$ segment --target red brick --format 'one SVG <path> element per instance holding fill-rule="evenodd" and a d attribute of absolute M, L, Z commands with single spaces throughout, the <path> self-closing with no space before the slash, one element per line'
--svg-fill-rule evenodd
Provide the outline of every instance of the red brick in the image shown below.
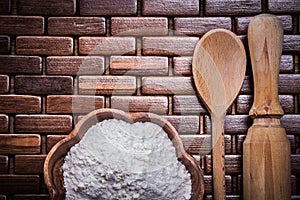
<path fill-rule="evenodd" d="M 184 0 L 186 1 L 178 0 L 162 0 L 164 1 L 158 0 L 143 0 L 142 3 L 142 14 L 145 15 L 166 16 L 195 16 L 199 15 L 200 6 L 199 5 L 199 1 L 197 0 Z"/>
<path fill-rule="evenodd" d="M 40 113 L 41 111 L 41 98 L 36 96 L 22 95 L 0 95 L 0 113 Z"/>
<path fill-rule="evenodd" d="M 40 0 L 29 0 L 31 1 L 25 0 L 18 0 L 18 14 L 31 15 L 65 15 L 63 16 L 70 15 L 74 15 L 76 11 L 76 0 L 63 0 L 65 1 L 57 0 L 46 0 L 48 1 Z"/>
<path fill-rule="evenodd" d="M 246 134 L 247 131 L 250 126 L 251 126 L 252 122 L 251 118 L 247 115 L 227 115 L 225 118 L 224 127 L 225 133 L 228 134 Z M 211 129 L 211 121 L 209 117 L 210 116 L 205 116 L 205 124 L 204 128 L 206 133 L 209 133 Z"/>
<path fill-rule="evenodd" d="M 0 16 L 0 34 L 15 35 L 40 35 L 44 34 L 44 19 L 43 17 L 31 16 L 10 16 L 6 15 L 8 16 Z"/>
<path fill-rule="evenodd" d="M 168 112 L 168 99 L 167 97 L 155 96 L 112 96 L 111 99 L 111 108 L 119 109 L 128 112 L 150 112 L 158 114 L 167 114 Z"/>
<path fill-rule="evenodd" d="M 94 54 L 111 55 L 134 54 L 136 49 L 135 38 L 131 37 L 80 37 L 79 40 L 79 53 L 82 54 Z"/>
<path fill-rule="evenodd" d="M 0 15 L 9 15 L 11 10 L 11 0 L 1 0 L 0 3 Z"/>
<path fill-rule="evenodd" d="M 207 113 L 207 111 L 204 105 L 197 96 L 193 95 L 174 95 L 173 100 L 173 110 L 174 114 L 195 114 L 199 115 L 200 114 Z"/>
<path fill-rule="evenodd" d="M 240 0 L 222 1 L 210 0 L 206 0 L 205 7 L 205 14 L 209 16 L 214 15 L 218 16 L 231 15 L 252 15 L 257 14 L 262 12 L 261 1 L 259 0 Z"/>
<path fill-rule="evenodd" d="M 196 134 L 198 135 L 180 135 L 181 140 L 182 139 L 185 149 L 189 154 L 200 155 L 205 155 L 210 153 L 212 149 L 211 144 L 211 135 L 202 135 Z M 231 141 L 231 137 L 230 135 L 226 135 L 224 136 L 225 144 L 225 153 L 227 154 L 231 154 L 232 150 L 231 149 L 232 142 Z"/>
<path fill-rule="evenodd" d="M 268 11 L 274 13 L 292 13 L 299 14 L 300 10 L 299 0 L 268 0 Z"/>
<path fill-rule="evenodd" d="M 248 25 L 249 23 L 254 17 L 250 17 L 246 16 L 248 17 L 238 17 L 235 19 L 236 25 L 236 33 L 239 34 L 247 34 Z M 292 15 L 284 15 L 282 16 L 277 16 L 282 22 L 284 31 L 287 33 L 291 33 L 293 29 Z"/>
<path fill-rule="evenodd" d="M 0 133 L 4 133 L 8 132 L 9 120 L 8 116 L 3 114 L 0 114 Z"/>
<path fill-rule="evenodd" d="M 8 36 L 0 35 L 0 54 L 9 54 L 10 48 L 10 37 Z"/>
<path fill-rule="evenodd" d="M 242 156 L 240 155 L 225 155 L 225 173 L 228 174 L 241 174 L 242 172 Z M 207 155 L 206 158 L 206 173 L 208 174 L 212 174 L 212 157 L 211 155 Z"/>
<path fill-rule="evenodd" d="M 104 57 L 96 56 L 49 56 L 46 60 L 46 72 L 47 74 L 56 75 L 85 75 L 83 74 L 90 75 L 102 75 L 104 72 Z"/>
<path fill-rule="evenodd" d="M 67 95 L 50 95 L 52 96 L 47 96 L 46 107 L 47 105 L 46 109 L 47 113 L 55 114 L 62 114 L 81 113 L 88 113 L 94 110 L 104 108 L 104 97 L 98 96 L 87 96 Z"/>
<path fill-rule="evenodd" d="M 37 56 L 21 56 L 9 55 L 7 56 L 0 56 L 0 62 L 1 64 L 0 73 L 11 74 L 41 74 L 42 72 L 42 58 Z"/>
<path fill-rule="evenodd" d="M 70 37 L 60 37 L 40 36 L 20 36 L 16 38 L 16 50 L 17 54 L 38 55 L 72 55 L 73 53 L 73 39 Z"/>
<path fill-rule="evenodd" d="M 110 16 L 123 15 L 121 16 L 136 15 L 137 13 L 137 0 L 121 0 L 123 1 L 115 0 L 103 0 L 99 1 L 91 0 L 81 0 L 80 3 L 80 14 L 83 15 L 91 15 Z"/>
<path fill-rule="evenodd" d="M 0 154 L 38 154 L 40 153 L 41 143 L 41 139 L 40 135 L 30 134 L 0 134 Z"/>
<path fill-rule="evenodd" d="M 48 194 L 17 194 L 19 195 L 14 195 L 13 198 L 13 200 L 49 200 L 50 198 Z"/>
<path fill-rule="evenodd" d="M 164 118 L 168 120 L 174 127 L 176 129 L 178 133 L 183 134 L 195 134 L 199 133 L 199 129 L 200 125 L 199 120 L 199 116 L 187 115 L 185 116 L 181 115 L 179 116 L 174 115 L 170 116 L 164 116 Z"/>
<path fill-rule="evenodd" d="M 80 76 L 79 79 L 79 90 L 80 94 L 100 94 L 104 95 L 117 94 L 131 94 L 135 93 L 136 89 L 136 78 L 132 76 Z"/>
<path fill-rule="evenodd" d="M 142 80 L 142 93 L 145 94 L 171 94 L 169 95 L 175 94 L 179 95 L 180 94 L 195 94 L 195 91 L 193 87 L 192 80 L 190 77 L 143 77 Z"/>
<path fill-rule="evenodd" d="M 188 55 L 192 55 L 194 51 L 194 49 L 199 39 L 198 37 L 144 37 L 143 40 L 143 54 L 146 55 L 159 55 L 172 56 L 181 55 L 179 56 Z"/>
<path fill-rule="evenodd" d="M 175 57 L 173 58 L 174 72 L 175 74 L 186 75 L 192 75 L 192 57 Z"/>
<path fill-rule="evenodd" d="M 129 35 L 140 36 L 159 35 L 167 35 L 168 33 L 168 20 L 167 18 L 159 17 L 113 17 L 111 20 L 111 34 L 114 35 Z"/>
<path fill-rule="evenodd" d="M 212 194 L 213 192 L 213 179 L 211 175 L 204 175 L 204 182 L 205 194 Z M 232 192 L 232 177 L 227 175 L 225 177 L 226 193 L 229 194 Z M 226 198 L 227 200 L 227 195 Z"/>
<path fill-rule="evenodd" d="M 295 155 L 291 155 L 291 170 L 292 174 L 297 175 L 299 175 L 300 173 L 300 154 L 293 154 Z"/>
<path fill-rule="evenodd" d="M 66 76 L 22 76 L 20 75 L 15 77 L 15 92 L 18 94 L 40 94 L 38 95 L 47 94 L 72 94 L 73 90 L 73 81 L 72 77 Z"/>
<path fill-rule="evenodd" d="M 8 93 L 9 89 L 9 76 L 5 75 L 0 75 L 0 94 L 3 93 Z"/>
<path fill-rule="evenodd" d="M 40 177 L 37 175 L 0 175 L 0 193 L 3 194 L 13 194 L 32 193 L 38 193 L 40 189 Z"/>
<path fill-rule="evenodd" d="M 101 17 L 51 17 L 49 18 L 48 19 L 48 34 L 51 35 L 103 35 L 106 33 L 105 24 L 105 18 Z"/>
<path fill-rule="evenodd" d="M 49 152 L 54 145 L 61 140 L 67 137 L 66 135 L 47 135 L 47 153 L 49 153 Z"/>
<path fill-rule="evenodd" d="M 3 174 L 8 173 L 9 161 L 9 160 L 8 156 L 0 156 L 0 174 Z"/>
<path fill-rule="evenodd" d="M 15 169 L 15 173 L 18 174 L 42 174 L 43 172 L 43 167 L 46 156 L 47 155 L 16 155 L 14 159 Z"/>
<path fill-rule="evenodd" d="M 124 75 L 122 74 L 131 75 L 135 75 L 139 76 L 146 75 L 168 75 L 168 58 L 166 57 L 161 57 L 129 56 L 112 56 L 110 60 L 110 73 L 116 75 Z"/>
<path fill-rule="evenodd" d="M 237 99 L 237 112 L 241 114 L 248 114 L 250 110 L 253 103 L 253 96 L 247 95 L 239 95 Z M 294 103 L 294 99 L 293 95 L 279 95 L 279 99 L 282 107 L 285 113 L 293 113 L 295 112 L 294 108 L 295 104 Z"/>
<path fill-rule="evenodd" d="M 174 21 L 174 28 L 178 33 L 187 35 L 200 36 L 213 29 L 221 28 L 224 29 L 231 30 L 231 19 L 228 17 L 201 17 L 195 18 L 197 17 L 193 18 L 175 18 Z"/>
<path fill-rule="evenodd" d="M 300 35 L 284 35 L 283 48 L 283 52 L 288 53 L 286 52 L 296 53 L 300 53 Z"/>
<path fill-rule="evenodd" d="M 68 115 L 16 115 L 15 120 L 15 131 L 18 133 L 64 133 L 68 134 L 72 129 L 72 117 Z"/>
<path fill-rule="evenodd" d="M 300 115 L 294 114 L 290 114 L 288 115 L 284 115 L 281 119 L 281 123 L 282 125 L 285 129 L 287 134 L 300 134 L 300 122 L 299 124 L 300 120 Z"/>

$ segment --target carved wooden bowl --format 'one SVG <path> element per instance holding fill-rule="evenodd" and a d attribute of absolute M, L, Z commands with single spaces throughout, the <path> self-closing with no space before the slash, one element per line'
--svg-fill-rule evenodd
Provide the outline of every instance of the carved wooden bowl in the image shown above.
<path fill-rule="evenodd" d="M 193 157 L 190 156 L 184 149 L 183 144 L 175 128 L 165 119 L 157 115 L 149 113 L 126 113 L 122 111 L 113 109 L 99 109 L 90 113 L 81 119 L 69 135 L 54 146 L 49 153 L 46 158 L 44 166 L 44 179 L 50 194 L 51 199 L 65 199 L 65 189 L 63 183 L 63 173 L 61 169 L 64 162 L 64 158 L 71 147 L 80 141 L 89 128 L 97 123 L 107 119 L 117 119 L 125 121 L 129 123 L 142 122 L 151 122 L 163 127 L 163 130 L 167 133 L 169 138 L 172 142 L 176 150 L 176 154 L 179 161 L 184 164 L 186 168 L 191 175 L 192 185 L 192 189 L 191 200 L 199 200 L 203 198 L 204 190 L 204 186 L 203 175 L 201 170 Z"/>

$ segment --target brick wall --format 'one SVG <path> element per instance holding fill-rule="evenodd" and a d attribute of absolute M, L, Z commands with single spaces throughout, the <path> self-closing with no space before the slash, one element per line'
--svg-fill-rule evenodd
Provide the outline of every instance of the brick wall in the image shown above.
<path fill-rule="evenodd" d="M 255 14 L 270 13 L 277 15 L 282 20 L 285 34 L 280 71 L 279 86 L 280 101 L 285 112 L 281 121 L 287 132 L 291 145 L 292 191 L 293 199 L 300 199 L 300 81 L 299 66 L 300 44 L 300 4 L 298 0 L 160 0 L 26 0 L 0 0 L 0 160 L 0 199 L 49 199 L 48 193 L 43 181 L 43 162 L 52 146 L 67 135 L 84 114 L 98 108 L 115 108 L 132 112 L 149 111 L 163 116 L 173 124 L 181 135 L 187 151 L 197 159 L 205 174 L 205 199 L 212 199 L 212 176 L 211 156 L 206 154 L 210 152 L 209 138 L 210 120 L 206 109 L 197 96 L 191 72 L 191 58 L 195 45 L 201 36 L 211 29 L 222 28 L 235 32 L 242 40 L 248 50 L 246 36 L 248 23 Z M 253 122 L 247 115 L 254 99 L 250 59 L 248 59 L 247 74 L 239 95 L 227 114 L 225 122 L 226 162 L 226 177 L 228 199 L 240 199 L 242 195 L 242 144 L 248 129 Z"/>

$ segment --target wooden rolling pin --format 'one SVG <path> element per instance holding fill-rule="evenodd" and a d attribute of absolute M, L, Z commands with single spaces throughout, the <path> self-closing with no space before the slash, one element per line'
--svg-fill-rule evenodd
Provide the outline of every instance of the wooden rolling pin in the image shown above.
<path fill-rule="evenodd" d="M 283 114 L 283 111 L 280 105 L 278 97 L 278 79 L 283 37 L 283 31 L 281 22 L 274 16 L 269 14 L 262 14 L 257 16 L 250 22 L 248 30 L 248 41 L 253 72 L 254 88 L 254 102 L 249 114 L 254 118 L 253 125 L 249 128 L 247 136 L 243 146 L 243 176 L 244 200 L 287 200 L 291 198 L 290 193 L 290 175 L 290 144 L 287 138 L 285 130 L 280 123 L 280 119 Z"/>

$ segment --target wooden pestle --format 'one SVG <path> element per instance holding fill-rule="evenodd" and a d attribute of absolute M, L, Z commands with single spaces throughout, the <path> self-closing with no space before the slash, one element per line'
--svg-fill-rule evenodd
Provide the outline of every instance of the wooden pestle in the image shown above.
<path fill-rule="evenodd" d="M 248 40 L 253 73 L 254 87 L 254 102 L 249 114 L 254 118 L 253 125 L 249 128 L 246 139 L 243 145 L 243 176 L 244 200 L 251 200 L 255 199 L 262 200 L 286 200 L 291 198 L 290 193 L 290 175 L 290 144 L 287 138 L 285 130 L 280 123 L 280 119 L 283 114 L 283 111 L 280 105 L 278 97 L 278 79 L 281 53 L 282 51 L 283 33 L 282 24 L 275 16 L 268 14 L 262 14 L 257 16 L 250 22 L 248 30 Z"/>

